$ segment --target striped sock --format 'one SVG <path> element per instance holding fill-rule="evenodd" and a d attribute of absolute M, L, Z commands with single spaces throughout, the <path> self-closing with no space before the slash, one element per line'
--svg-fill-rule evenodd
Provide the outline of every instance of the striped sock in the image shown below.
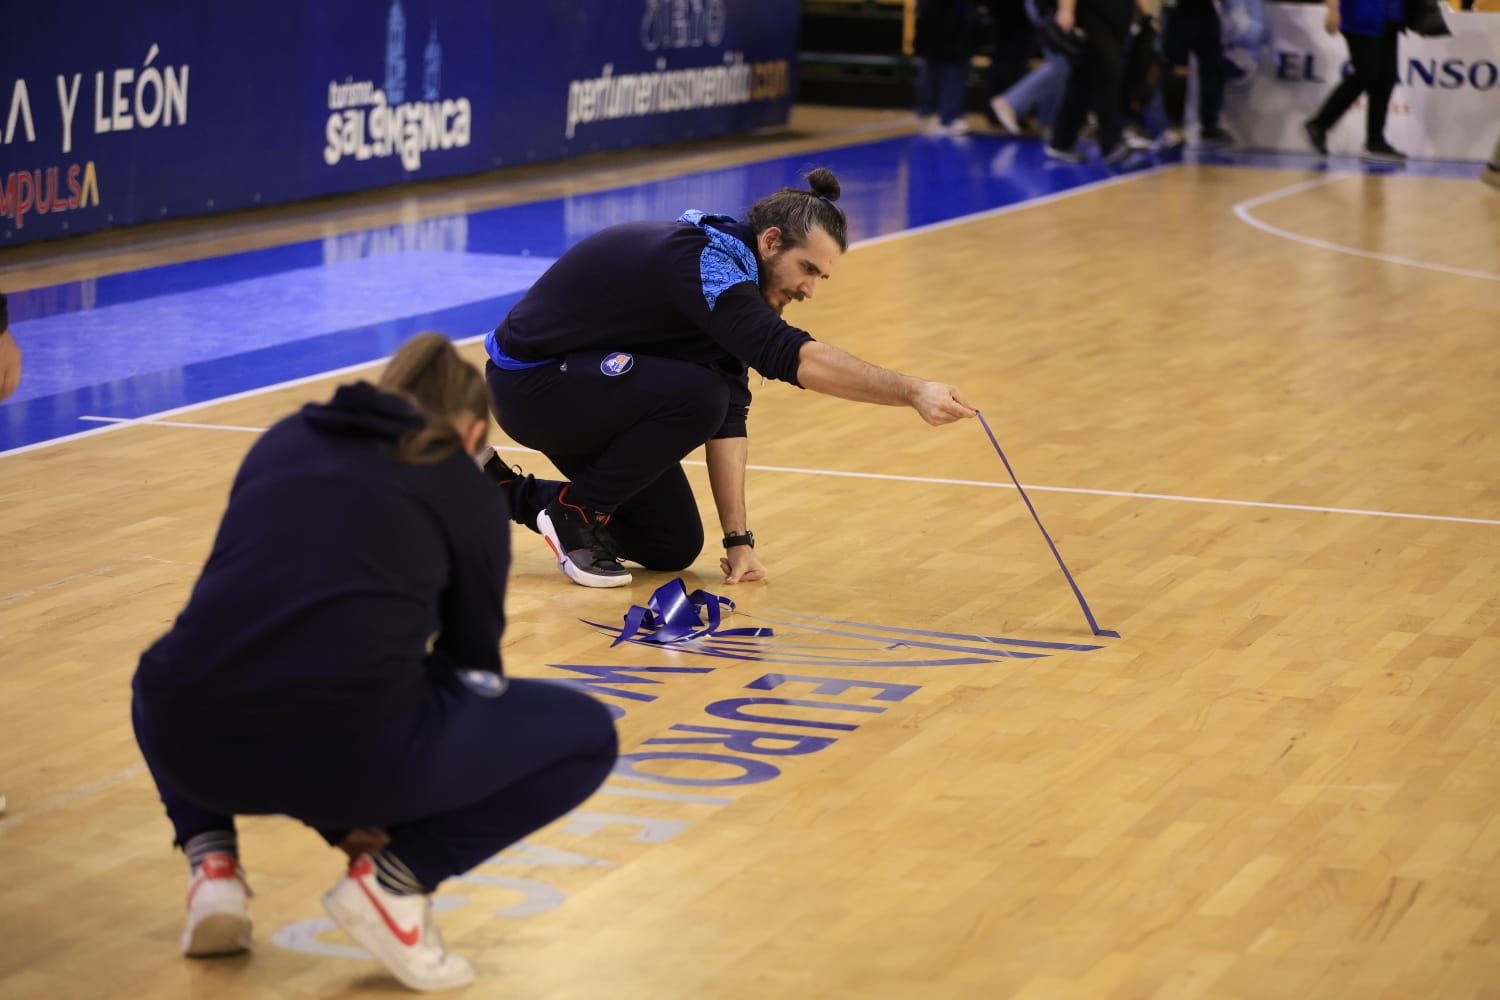
<path fill-rule="evenodd" d="M 207 831 L 189 838 L 183 845 L 183 849 L 187 856 L 190 866 L 190 871 L 196 871 L 208 855 L 218 853 L 229 854 L 238 863 L 239 858 L 236 832 L 232 829 Z"/>
<path fill-rule="evenodd" d="M 375 868 L 375 873 L 378 883 L 389 892 L 399 895 L 411 895 L 424 894 L 426 890 L 416 877 L 402 861 L 386 849 L 370 856 Z"/>

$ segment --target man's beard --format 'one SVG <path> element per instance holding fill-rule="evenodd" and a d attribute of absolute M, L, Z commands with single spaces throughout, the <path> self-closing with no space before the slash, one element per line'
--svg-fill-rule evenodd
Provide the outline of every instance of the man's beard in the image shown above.
<path fill-rule="evenodd" d="M 769 258 L 760 261 L 760 273 L 758 281 L 758 289 L 761 294 L 762 298 L 778 317 L 782 316 L 786 303 L 782 302 L 773 303 L 771 294 L 773 290 L 770 284 L 774 277 L 773 265 L 782 255 L 785 251 L 779 250 Z M 775 296 L 778 300 L 781 296 L 779 291 L 775 291 Z"/>

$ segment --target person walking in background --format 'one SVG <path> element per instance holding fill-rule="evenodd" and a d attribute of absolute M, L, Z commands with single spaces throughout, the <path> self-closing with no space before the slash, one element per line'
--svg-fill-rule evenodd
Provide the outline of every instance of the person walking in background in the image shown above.
<path fill-rule="evenodd" d="M 1121 93 L 1121 111 L 1124 142 L 1133 149 L 1150 150 L 1159 148 L 1153 137 L 1153 112 L 1159 104 L 1165 60 L 1160 51 L 1158 20 L 1142 2 L 1138 7 L 1128 36 L 1122 68 Z"/>
<path fill-rule="evenodd" d="M 1043 56 L 1043 61 L 1003 92 L 991 98 L 991 110 L 1003 130 L 1012 135 L 1019 135 L 1022 130 L 1021 121 L 1034 112 L 1045 133 L 1051 130 L 1069 71 L 1068 55 L 1053 44 L 1050 32 L 1043 30 L 1055 14 L 1056 4 L 1051 0 L 1043 0 L 1045 6 L 1039 5 L 1038 0 L 1025 0 L 1025 9 L 1035 29 L 1035 34 Z"/>
<path fill-rule="evenodd" d="M 335 921 L 407 986 L 420 990 L 453 988 L 473 981 L 470 963 L 447 950 L 434 922 L 431 894 L 446 878 L 463 873 L 583 802 L 605 779 L 617 756 L 616 732 L 608 709 L 587 695 L 546 681 L 508 679 L 499 656 L 510 549 L 506 499 L 474 464 L 490 420 L 484 378 L 439 334 L 422 334 L 396 352 L 378 387 L 364 382 L 341 386 L 327 403 L 311 404 L 273 426 L 254 444 L 237 473 L 214 546 L 187 604 L 169 631 L 142 655 L 133 682 L 132 718 L 137 740 L 191 870 L 182 951 L 198 957 L 240 952 L 250 946 L 250 923 L 234 816 L 282 814 L 303 821 L 354 859 L 322 902 Z"/>
<path fill-rule="evenodd" d="M 1366 96 L 1366 138 L 1362 159 L 1377 163 L 1401 163 L 1406 155 L 1394 148 L 1384 136 L 1391 95 L 1397 81 L 1398 35 L 1405 22 L 1404 0 L 1326 0 L 1325 29 L 1329 35 L 1342 33 L 1348 45 L 1352 69 L 1333 90 L 1317 113 L 1303 125 L 1311 146 L 1321 155 L 1328 155 L 1327 134 L 1362 93 Z"/>
<path fill-rule="evenodd" d="M 975 45 L 973 54 L 986 56 L 989 65 L 985 73 L 985 94 L 987 101 L 1003 93 L 1030 72 L 1035 40 L 1035 18 L 1028 12 L 1026 0 L 976 0 L 975 36 L 981 41 Z"/>
<path fill-rule="evenodd" d="M 1121 112 L 1122 61 L 1125 43 L 1136 12 L 1135 0 L 1059 0 L 1055 23 L 1062 33 L 1077 40 L 1081 50 L 1073 60 L 1051 138 L 1044 149 L 1049 157 L 1066 162 L 1082 162 L 1084 157 L 1074 149 L 1088 112 L 1092 111 L 1097 121 L 1099 152 L 1112 165 L 1123 163 L 1132 152 L 1124 142 Z"/>
<path fill-rule="evenodd" d="M 1187 92 L 1190 61 L 1196 62 L 1199 87 L 1198 104 L 1200 126 L 1199 141 L 1207 146 L 1228 146 L 1234 139 L 1219 123 L 1224 97 L 1225 78 L 1221 20 L 1214 0 L 1163 0 L 1161 13 L 1162 25 L 1160 47 L 1167 64 L 1167 75 L 1163 85 L 1163 106 L 1169 125 L 1162 142 L 1163 147 L 1180 146 L 1184 142 Z"/>
<path fill-rule="evenodd" d="M 932 129 L 943 134 L 962 135 L 969 131 L 964 115 L 965 95 L 974 42 L 970 30 L 973 0 L 918 0 L 913 49 L 919 60 L 916 88 L 916 115 L 933 123 Z"/>

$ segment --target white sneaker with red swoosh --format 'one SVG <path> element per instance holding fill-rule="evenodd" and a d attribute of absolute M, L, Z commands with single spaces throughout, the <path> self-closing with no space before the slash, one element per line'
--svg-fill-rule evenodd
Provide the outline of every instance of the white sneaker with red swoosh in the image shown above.
<path fill-rule="evenodd" d="M 186 906 L 187 918 L 181 940 L 183 953 L 191 958 L 235 954 L 248 950 L 251 944 L 251 923 L 247 910 L 248 889 L 244 872 L 230 854 L 216 852 L 206 856 L 190 877 Z"/>
<path fill-rule="evenodd" d="M 321 898 L 325 909 L 344 930 L 375 957 L 403 984 L 417 991 L 445 990 L 470 984 L 474 978 L 473 969 L 465 959 L 447 951 L 434 920 L 430 898 L 422 895 L 399 895 L 382 888 L 376 877 L 374 866 L 368 856 L 362 856 L 349 866 L 347 875 Z"/>

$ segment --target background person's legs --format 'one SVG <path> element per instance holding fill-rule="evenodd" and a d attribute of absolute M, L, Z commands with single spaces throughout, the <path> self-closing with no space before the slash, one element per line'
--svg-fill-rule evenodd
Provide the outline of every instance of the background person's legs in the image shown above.
<path fill-rule="evenodd" d="M 1362 35 L 1344 32 L 1350 55 L 1351 72 L 1340 81 L 1308 124 L 1323 132 L 1330 130 L 1359 97 L 1361 93 L 1365 93 L 1373 83 L 1373 76 L 1378 55 L 1378 39 Z"/>
<path fill-rule="evenodd" d="M 1366 150 L 1373 153 L 1394 152 L 1384 135 L 1390 100 L 1398 76 L 1398 28 L 1387 25 L 1377 39 L 1364 38 L 1367 42 L 1365 56 L 1368 66 L 1365 76 L 1367 82 L 1366 137 Z M 1352 54 L 1354 36 L 1350 36 Z"/>

